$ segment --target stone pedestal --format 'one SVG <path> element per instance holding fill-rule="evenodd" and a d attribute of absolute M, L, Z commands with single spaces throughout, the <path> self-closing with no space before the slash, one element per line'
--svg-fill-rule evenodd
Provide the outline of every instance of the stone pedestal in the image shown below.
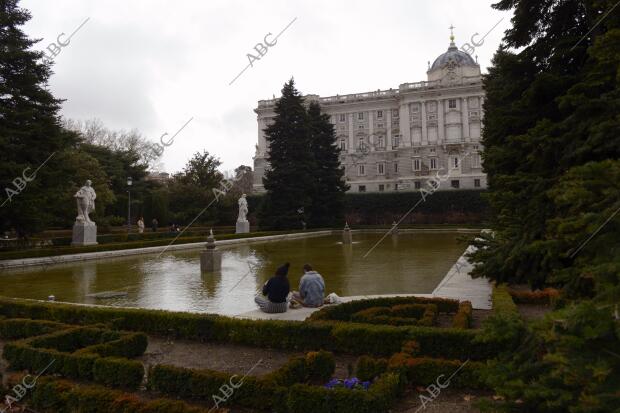
<path fill-rule="evenodd" d="M 200 252 L 200 260 L 201 272 L 217 272 L 221 270 L 221 259 L 222 253 L 217 249 L 215 244 L 215 240 L 212 229 L 208 238 L 207 239 L 206 249 Z"/>
<path fill-rule="evenodd" d="M 348 223 L 347 223 L 343 231 L 343 244 L 352 244 L 352 234 L 348 225 Z"/>
<path fill-rule="evenodd" d="M 214 249 L 208 249 L 200 252 L 200 260 L 201 272 L 216 272 L 221 270 L 221 259 L 222 255 L 221 251 Z"/>
<path fill-rule="evenodd" d="M 236 232 L 237 234 L 244 233 L 249 233 L 250 231 L 250 225 L 249 221 L 245 220 L 243 221 L 237 221 L 236 224 Z"/>
<path fill-rule="evenodd" d="M 72 244 L 70 245 L 77 246 L 97 245 L 97 225 L 93 222 L 75 222 L 73 227 Z"/>
<path fill-rule="evenodd" d="M 397 224 L 395 223 L 397 222 L 393 222 L 391 230 L 391 235 L 397 237 L 399 233 Z"/>

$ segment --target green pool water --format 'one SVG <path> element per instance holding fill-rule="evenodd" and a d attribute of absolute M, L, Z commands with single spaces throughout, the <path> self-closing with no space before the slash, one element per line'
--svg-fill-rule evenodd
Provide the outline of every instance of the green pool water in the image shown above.
<path fill-rule="evenodd" d="M 291 265 L 289 276 L 292 289 L 297 289 L 303 263 L 309 263 L 326 279 L 327 293 L 334 292 L 341 296 L 404 293 L 431 293 L 465 249 L 465 245 L 457 241 L 459 234 L 420 232 L 387 237 L 364 259 L 364 255 L 383 236 L 379 233 L 354 234 L 354 244 L 343 246 L 340 236 L 325 236 L 303 239 L 266 242 L 222 248 L 222 270 L 218 273 L 200 273 L 199 250 L 168 252 L 159 257 L 155 254 L 56 265 L 19 270 L 3 271 L 0 275 L 0 296 L 41 299 L 54 295 L 58 301 L 185 311 L 207 312 L 231 315 L 255 309 L 253 296 L 279 265 L 288 261 Z M 108 291 L 128 292 L 126 296 L 106 299 L 94 298 L 86 295 Z"/>

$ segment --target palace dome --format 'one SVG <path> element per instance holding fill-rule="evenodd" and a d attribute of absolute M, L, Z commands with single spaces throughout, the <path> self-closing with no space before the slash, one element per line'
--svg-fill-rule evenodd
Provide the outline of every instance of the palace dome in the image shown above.
<path fill-rule="evenodd" d="M 445 65 L 450 62 L 454 62 L 459 66 L 469 66 L 478 67 L 478 64 L 474 60 L 469 54 L 458 49 L 455 44 L 453 38 L 447 51 L 436 58 L 429 70 L 432 71 L 441 68 Z"/>

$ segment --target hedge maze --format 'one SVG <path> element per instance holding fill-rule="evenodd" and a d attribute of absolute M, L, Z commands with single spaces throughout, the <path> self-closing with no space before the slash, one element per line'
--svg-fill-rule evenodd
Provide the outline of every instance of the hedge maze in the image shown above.
<path fill-rule="evenodd" d="M 406 386 L 428 386 L 458 370 L 458 374 L 449 382 L 451 387 L 484 388 L 481 372 L 485 361 L 499 352 L 502 343 L 478 340 L 480 330 L 471 329 L 472 304 L 448 299 L 396 297 L 357 301 L 323 308 L 305 322 L 244 320 L 212 315 L 133 309 L 89 307 L 0 298 L 0 326 L 0 339 L 6 342 L 3 355 L 13 369 L 24 369 L 35 373 L 54 361 L 31 393 L 27 403 L 44 412 L 102 411 L 196 413 L 236 407 L 259 412 L 298 413 L 311 411 L 321 413 L 343 412 L 372 413 L 389 411 L 402 396 Z M 243 344 L 255 347 L 284 349 L 305 353 L 268 374 L 257 376 L 158 364 L 145 371 L 143 364 L 135 358 L 146 352 L 147 334 L 160 335 L 171 332 L 178 338 L 200 341 Z M 352 372 L 366 386 L 325 386 L 335 374 L 335 354 L 359 355 Z M 445 319 L 442 327 L 436 326 L 439 314 Z M 510 301 L 510 295 L 504 292 L 502 299 Z"/>

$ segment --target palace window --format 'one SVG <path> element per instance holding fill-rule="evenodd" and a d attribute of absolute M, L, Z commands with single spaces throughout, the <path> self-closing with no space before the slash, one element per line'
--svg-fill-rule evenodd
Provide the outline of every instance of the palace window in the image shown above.
<path fill-rule="evenodd" d="M 475 168 L 480 168 L 480 155 L 476 153 L 472 155 L 472 167 Z"/>
<path fill-rule="evenodd" d="M 377 166 L 377 171 L 378 175 L 384 175 L 385 173 L 385 163 L 378 163 Z"/>
<path fill-rule="evenodd" d="M 399 146 L 399 138 L 398 136 L 394 136 L 393 139 L 393 145 L 392 143 L 393 148 L 398 148 Z"/>
<path fill-rule="evenodd" d="M 454 169 L 459 168 L 459 158 L 457 157 L 453 157 L 452 161 L 452 165 Z"/>
<path fill-rule="evenodd" d="M 474 179 L 474 187 L 478 188 L 479 186 L 480 188 L 480 179 Z"/>
<path fill-rule="evenodd" d="M 421 182 L 419 181 L 415 181 L 414 184 L 414 188 L 416 189 L 420 189 L 421 187 Z"/>
<path fill-rule="evenodd" d="M 378 147 L 380 148 L 384 148 L 385 146 L 385 141 L 384 136 L 379 136 L 378 139 Z"/>
<path fill-rule="evenodd" d="M 366 186 L 364 185 L 359 185 L 358 187 L 358 191 L 361 192 L 366 192 Z"/>
<path fill-rule="evenodd" d="M 392 112 L 392 117 L 397 118 L 399 117 L 399 110 L 397 109 L 393 109 Z"/>
<path fill-rule="evenodd" d="M 363 130 L 365 127 L 365 125 L 358 125 L 358 129 Z"/>
<path fill-rule="evenodd" d="M 346 114 L 340 114 L 339 117 L 339 121 L 341 122 L 345 122 L 346 118 Z"/>
<path fill-rule="evenodd" d="M 456 99 L 449 99 L 448 104 L 449 102 L 449 108 L 452 109 L 456 109 Z"/>
<path fill-rule="evenodd" d="M 430 153 L 436 153 L 436 148 L 430 148 Z"/>
<path fill-rule="evenodd" d="M 452 180 L 451 183 L 451 187 L 457 189 L 460 187 L 460 183 L 459 180 Z"/>
<path fill-rule="evenodd" d="M 415 158 L 413 161 L 413 170 L 416 171 L 420 171 L 421 169 L 421 162 L 419 158 Z"/>
<path fill-rule="evenodd" d="M 382 129 L 384 128 L 384 124 L 382 123 L 378 123 L 377 126 L 378 129 Z"/>
<path fill-rule="evenodd" d="M 358 149 L 362 149 L 365 148 L 365 141 L 363 137 L 361 137 L 360 136 L 359 141 Z"/>
<path fill-rule="evenodd" d="M 377 111 L 377 118 L 381 119 L 382 117 L 383 119 L 383 112 L 384 111 L 381 110 Z"/>
<path fill-rule="evenodd" d="M 414 149 L 413 152 L 414 155 L 418 155 L 419 153 L 419 149 Z"/>
<path fill-rule="evenodd" d="M 358 120 L 364 120 L 364 114 L 363 112 L 359 112 L 358 115 Z"/>
<path fill-rule="evenodd" d="M 394 164 L 394 173 L 398 173 L 398 164 L 396 161 Z"/>
<path fill-rule="evenodd" d="M 340 142 L 340 149 L 344 151 L 345 149 L 346 151 L 346 141 L 345 139 L 341 139 Z"/>
<path fill-rule="evenodd" d="M 435 170 L 438 169 L 437 166 L 437 158 L 430 158 L 430 168 L 431 170 Z"/>
<path fill-rule="evenodd" d="M 383 184 L 379 184 L 379 191 L 382 191 L 380 192 L 384 191 L 384 187 L 385 188 Z"/>
<path fill-rule="evenodd" d="M 365 174 L 365 165 L 361 164 L 359 165 L 358 166 L 358 176 L 364 176 Z"/>

